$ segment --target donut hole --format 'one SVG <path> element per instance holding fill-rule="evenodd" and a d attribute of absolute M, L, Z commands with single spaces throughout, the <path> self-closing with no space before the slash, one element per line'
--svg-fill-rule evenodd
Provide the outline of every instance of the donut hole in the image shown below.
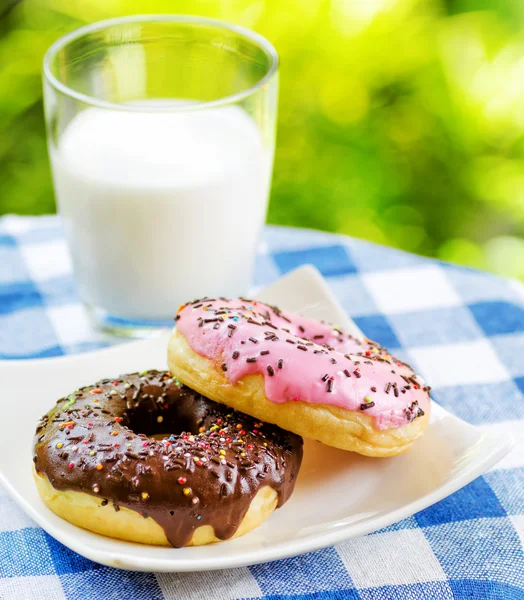
<path fill-rule="evenodd" d="M 198 434 L 203 426 L 206 430 L 217 417 L 209 408 L 209 401 L 201 396 L 195 396 L 195 393 L 187 388 L 182 387 L 176 395 L 168 395 L 162 398 L 155 386 L 148 386 L 141 395 L 137 398 L 133 407 L 128 407 L 123 414 L 124 424 L 135 433 L 157 438 L 161 438 L 173 435 L 178 436 L 183 433 Z"/>

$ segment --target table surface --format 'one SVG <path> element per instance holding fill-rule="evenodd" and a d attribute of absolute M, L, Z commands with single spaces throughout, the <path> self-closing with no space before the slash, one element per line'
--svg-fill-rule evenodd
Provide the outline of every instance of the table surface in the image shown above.
<path fill-rule="evenodd" d="M 311 263 L 321 271 L 347 311 L 369 338 L 375 339 L 415 366 L 433 387 L 433 398 L 453 414 L 487 430 L 514 434 L 518 441 L 515 450 L 492 470 L 440 503 L 379 532 L 294 558 L 232 570 L 187 574 L 154 574 L 120 571 L 90 562 L 62 546 L 23 514 L 0 487 L 0 600 L 95 599 L 99 600 L 228 599 L 254 598 L 310 600 L 346 599 L 389 600 L 398 598 L 447 600 L 469 598 L 524 599 L 524 286 L 519 283 L 354 239 L 308 230 L 267 227 L 257 260 L 256 286 L 263 286 L 303 263 Z M 92 329 L 76 291 L 58 217 L 7 217 L 0 219 L 0 359 L 50 357 L 102 347 L 111 342 Z"/>

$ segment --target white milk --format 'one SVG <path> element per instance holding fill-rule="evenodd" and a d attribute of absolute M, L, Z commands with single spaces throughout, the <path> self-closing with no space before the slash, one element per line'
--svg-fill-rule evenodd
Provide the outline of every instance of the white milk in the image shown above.
<path fill-rule="evenodd" d="M 90 108 L 75 117 L 62 136 L 57 149 L 51 151 L 56 193 L 72 255 L 77 280 L 84 300 L 117 316 L 132 319 L 172 319 L 180 303 L 205 295 L 238 295 L 246 292 L 250 283 L 258 236 L 265 217 L 269 187 L 271 156 L 263 149 L 261 136 L 254 122 L 238 107 L 229 107 L 184 113 L 112 111 Z"/>

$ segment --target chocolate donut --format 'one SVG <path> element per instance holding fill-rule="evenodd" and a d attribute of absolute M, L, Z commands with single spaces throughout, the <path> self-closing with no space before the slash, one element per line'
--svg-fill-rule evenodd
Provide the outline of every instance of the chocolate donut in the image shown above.
<path fill-rule="evenodd" d="M 49 508 L 72 523 L 104 535 L 133 541 L 178 547 L 203 544 L 236 537 L 259 525 L 275 508 L 283 505 L 292 494 L 302 459 L 302 439 L 275 426 L 264 423 L 212 401 L 183 385 L 168 373 L 153 370 L 104 380 L 83 388 L 60 400 L 41 420 L 37 427 L 34 448 L 35 479 L 41 496 Z"/>

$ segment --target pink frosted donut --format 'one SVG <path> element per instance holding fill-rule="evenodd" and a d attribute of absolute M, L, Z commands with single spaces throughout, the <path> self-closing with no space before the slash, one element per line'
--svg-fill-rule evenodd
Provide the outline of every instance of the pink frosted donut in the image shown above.
<path fill-rule="evenodd" d="M 429 388 L 409 366 L 390 355 L 384 348 L 367 339 L 356 339 L 333 326 L 282 311 L 276 307 L 249 300 L 203 299 L 181 306 L 176 318 L 177 324 L 169 343 L 168 356 L 170 370 L 183 383 L 214 400 L 303 436 L 315 439 L 329 445 L 371 456 L 390 456 L 405 452 L 428 424 L 430 405 Z"/>

